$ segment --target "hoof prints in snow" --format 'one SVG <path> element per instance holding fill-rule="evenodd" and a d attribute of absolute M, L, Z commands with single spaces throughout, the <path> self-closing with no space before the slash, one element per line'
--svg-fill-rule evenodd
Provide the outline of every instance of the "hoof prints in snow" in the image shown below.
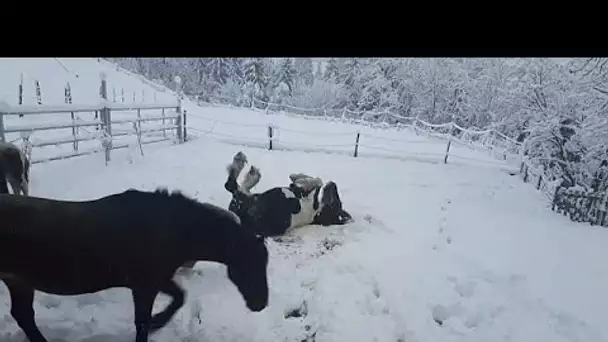
<path fill-rule="evenodd" d="M 316 259 L 323 256 L 332 251 L 337 247 L 342 246 L 344 242 L 328 236 L 322 238 L 316 242 L 316 246 L 310 250 L 302 247 L 308 244 L 303 237 L 285 235 L 287 236 L 276 237 L 272 239 L 284 248 L 290 250 L 292 255 L 297 254 L 303 256 L 306 260 Z M 308 314 L 308 301 L 304 298 L 297 308 L 290 307 L 286 308 L 284 314 L 284 319 L 289 320 L 297 319 L 304 323 L 303 330 L 303 337 L 299 342 L 315 342 L 317 333 L 316 329 L 312 327 L 309 323 L 306 323 Z M 314 290 L 315 284 L 314 280 L 310 282 L 304 281 L 300 284 L 303 293 L 309 293 Z M 301 265 L 301 263 L 297 263 L 296 268 Z"/>
<path fill-rule="evenodd" d="M 299 308 L 292 309 L 287 311 L 284 316 L 286 319 L 291 318 L 302 318 L 307 316 L 308 311 L 307 306 L 307 302 L 303 301 Z"/>
<path fill-rule="evenodd" d="M 288 310 L 285 314 L 285 319 L 294 319 L 292 318 L 301 319 L 305 319 L 308 314 L 307 300 L 304 300 L 299 307 L 294 309 Z M 300 342 L 312 342 L 316 341 L 316 337 L 317 331 L 311 331 L 311 327 L 308 323 L 304 326 L 305 336 Z"/>
<path fill-rule="evenodd" d="M 441 206 L 439 227 L 437 231 L 438 236 L 439 240 L 443 238 L 446 232 L 447 223 L 448 215 L 448 211 L 449 207 L 452 202 L 450 198 L 446 198 L 445 203 Z M 447 235 L 444 240 L 446 244 L 450 245 L 453 241 L 451 236 Z M 438 250 L 439 246 L 437 242 L 430 247 L 435 251 Z"/>

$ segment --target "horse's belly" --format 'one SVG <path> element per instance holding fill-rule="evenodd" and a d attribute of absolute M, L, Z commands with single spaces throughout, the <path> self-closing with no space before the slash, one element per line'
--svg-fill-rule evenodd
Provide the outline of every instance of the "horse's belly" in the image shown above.
<path fill-rule="evenodd" d="M 25 285 L 44 292 L 56 294 L 74 294 L 95 292 L 105 288 L 123 286 L 127 280 L 121 269 L 112 269 L 107 264 L 81 257 L 67 258 L 50 257 L 46 259 L 7 259 L 0 261 L 0 280 Z"/>
<path fill-rule="evenodd" d="M 292 215 L 291 220 L 290 229 L 296 228 L 311 224 L 313 221 L 315 213 L 313 206 L 313 200 L 301 200 L 301 209 L 299 213 Z"/>
<path fill-rule="evenodd" d="M 126 286 L 126 281 L 122 281 L 121 279 L 104 274 L 98 274 L 94 275 L 90 273 L 70 274 L 59 272 L 52 274 L 36 274 L 28 272 L 23 272 L 18 274 L 6 272 L 0 274 L 0 279 L 10 282 L 24 285 L 39 291 L 45 292 L 50 294 L 73 295 L 97 292 L 112 287 Z"/>

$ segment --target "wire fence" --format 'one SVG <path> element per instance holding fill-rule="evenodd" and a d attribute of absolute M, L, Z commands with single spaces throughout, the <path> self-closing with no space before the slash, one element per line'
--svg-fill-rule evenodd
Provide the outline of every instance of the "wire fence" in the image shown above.
<path fill-rule="evenodd" d="M 429 130 L 434 131 L 435 137 L 430 137 L 426 134 L 421 134 L 422 130 L 406 125 L 388 126 L 380 125 L 363 127 L 345 124 L 332 127 L 328 130 L 322 131 L 318 128 L 327 126 L 314 125 L 311 129 L 300 129 L 293 127 L 295 122 L 291 121 L 263 123 L 246 122 L 231 120 L 227 117 L 216 117 L 190 112 L 188 116 L 191 121 L 187 128 L 194 134 L 204 136 L 227 143 L 277 150 L 294 150 L 312 152 L 328 152 L 358 156 L 393 158 L 446 163 L 450 160 L 457 160 L 502 166 L 508 165 L 507 156 L 511 156 L 508 150 L 495 151 L 483 145 L 489 140 L 485 138 L 478 141 L 464 141 L 461 134 L 449 134 L 456 131 L 452 125 L 434 125 Z M 482 133 L 491 134 L 490 130 Z"/>
<path fill-rule="evenodd" d="M 213 122 L 209 129 L 198 132 L 231 143 L 238 142 L 252 146 L 280 149 L 295 149 L 325 152 L 329 150 L 351 154 L 356 157 L 361 155 L 370 156 L 395 157 L 405 156 L 409 159 L 439 160 L 441 157 L 446 164 L 450 158 L 470 162 L 500 165 L 515 163 L 520 165 L 520 176 L 525 183 L 530 183 L 546 197 L 553 211 L 564 214 L 574 221 L 604 226 L 608 224 L 606 217 L 608 192 L 594 193 L 577 190 L 568 190 L 560 187 L 558 181 L 550 181 L 544 170 L 534 166 L 534 161 L 522 157 L 522 143 L 515 140 L 492 128 L 485 130 L 462 127 L 453 122 L 439 124 L 426 122 L 416 117 L 404 117 L 387 111 L 379 112 L 357 112 L 346 109 L 305 108 L 244 98 L 208 97 L 204 100 L 196 99 L 199 106 L 220 106 L 238 108 L 245 108 L 270 115 L 281 114 L 288 117 L 296 117 L 311 120 L 319 120 L 357 124 L 361 129 L 344 132 L 321 132 L 305 131 L 284 127 L 273 126 L 274 131 L 268 130 L 272 136 L 263 136 L 261 124 L 246 124 L 250 128 L 257 127 L 258 132 L 254 138 L 226 133 L 216 133 L 219 125 L 240 125 L 235 122 L 227 122 L 207 117 L 196 117 L 202 120 L 209 120 Z M 425 141 L 390 137 L 386 137 L 386 132 L 377 133 L 361 131 L 365 128 L 380 130 L 393 129 L 399 131 L 406 128 L 418 135 L 425 135 L 429 140 Z M 310 141 L 317 141 L 321 136 L 350 137 L 350 142 L 317 144 Z M 297 142 L 286 140 L 286 133 L 292 136 L 299 134 L 306 137 L 305 142 Z M 480 153 L 465 153 L 466 149 L 476 152 L 485 152 L 494 158 L 480 158 Z M 432 141 L 432 137 L 446 143 L 444 152 L 437 148 L 438 141 Z M 456 150 L 453 146 L 461 147 Z M 433 144 L 437 146 L 429 148 Z"/>

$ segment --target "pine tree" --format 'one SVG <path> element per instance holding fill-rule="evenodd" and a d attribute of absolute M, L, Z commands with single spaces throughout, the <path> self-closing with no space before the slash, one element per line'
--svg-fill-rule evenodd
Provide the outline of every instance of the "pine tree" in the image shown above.
<path fill-rule="evenodd" d="M 252 100 L 255 98 L 267 101 L 267 92 L 268 80 L 266 63 L 263 58 L 250 58 L 244 62 L 244 77 L 246 92 Z"/>
<path fill-rule="evenodd" d="M 362 93 L 361 70 L 362 64 L 359 58 L 348 58 L 343 61 L 338 79 L 340 80 L 349 102 L 344 105 L 352 110 L 357 110 L 359 106 L 359 100 L 361 99 Z"/>
<path fill-rule="evenodd" d="M 222 86 L 226 84 L 229 79 L 230 79 L 233 67 L 232 61 L 228 58 L 210 58 L 207 63 L 206 67 L 206 71 L 210 82 L 208 84 L 208 91 L 214 94 L 219 93 Z"/>
<path fill-rule="evenodd" d="M 275 74 L 274 81 L 274 88 L 279 88 L 283 86 L 287 87 L 287 92 L 283 92 L 288 96 L 292 96 L 293 92 L 294 81 L 294 77 L 296 73 L 291 58 L 284 58 L 279 64 Z"/>
<path fill-rule="evenodd" d="M 316 64 L 315 78 L 319 80 L 323 79 L 322 65 L 321 61 L 317 61 Z"/>
<path fill-rule="evenodd" d="M 229 78 L 233 80 L 234 82 L 238 84 L 242 84 L 244 80 L 243 66 L 244 60 L 243 58 L 230 58 L 229 61 L 230 68 L 229 69 Z"/>
<path fill-rule="evenodd" d="M 340 76 L 340 69 L 339 65 L 338 60 L 334 58 L 330 58 L 326 65 L 323 77 L 324 80 L 332 82 L 337 83 Z"/>
<path fill-rule="evenodd" d="M 305 85 L 311 87 L 314 81 L 313 68 L 313 63 L 311 58 L 295 58 L 294 65 L 295 70 L 297 75 L 295 83 Z"/>

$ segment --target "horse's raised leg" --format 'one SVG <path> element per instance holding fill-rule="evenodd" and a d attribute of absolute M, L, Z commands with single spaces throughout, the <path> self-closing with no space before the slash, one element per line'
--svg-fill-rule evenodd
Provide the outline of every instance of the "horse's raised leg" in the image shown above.
<path fill-rule="evenodd" d="M 134 304 L 134 313 L 135 318 L 134 321 L 136 329 L 136 337 L 135 342 L 148 342 L 148 338 L 150 330 L 151 317 L 154 301 L 158 293 L 158 290 L 150 288 L 136 288 L 132 289 L 132 293 Z"/>
<path fill-rule="evenodd" d="M 161 292 L 171 297 L 172 297 L 172 302 L 162 311 L 152 316 L 150 324 L 150 333 L 154 332 L 163 327 L 168 323 L 179 309 L 183 306 L 185 299 L 185 294 L 183 289 L 174 281 L 170 279 L 160 290 Z"/>
<path fill-rule="evenodd" d="M 11 315 L 16 321 L 18 325 L 23 331 L 30 342 L 47 342 L 36 325 L 35 320 L 35 313 L 33 307 L 34 293 L 33 289 L 6 281 L 4 281 L 9 291 L 11 299 Z"/>
<path fill-rule="evenodd" d="M 224 185 L 225 189 L 231 193 L 233 193 L 239 189 L 237 181 L 238 177 L 243 169 L 246 163 L 247 163 L 247 159 L 244 153 L 238 152 L 233 158 L 232 163 L 227 166 L 228 175 L 228 179 L 226 181 Z"/>
<path fill-rule="evenodd" d="M 246 175 L 241 185 L 241 187 L 242 191 L 248 194 L 250 193 L 252 188 L 256 186 L 259 182 L 261 178 L 261 174 L 259 170 L 259 169 L 252 165 Z"/>

